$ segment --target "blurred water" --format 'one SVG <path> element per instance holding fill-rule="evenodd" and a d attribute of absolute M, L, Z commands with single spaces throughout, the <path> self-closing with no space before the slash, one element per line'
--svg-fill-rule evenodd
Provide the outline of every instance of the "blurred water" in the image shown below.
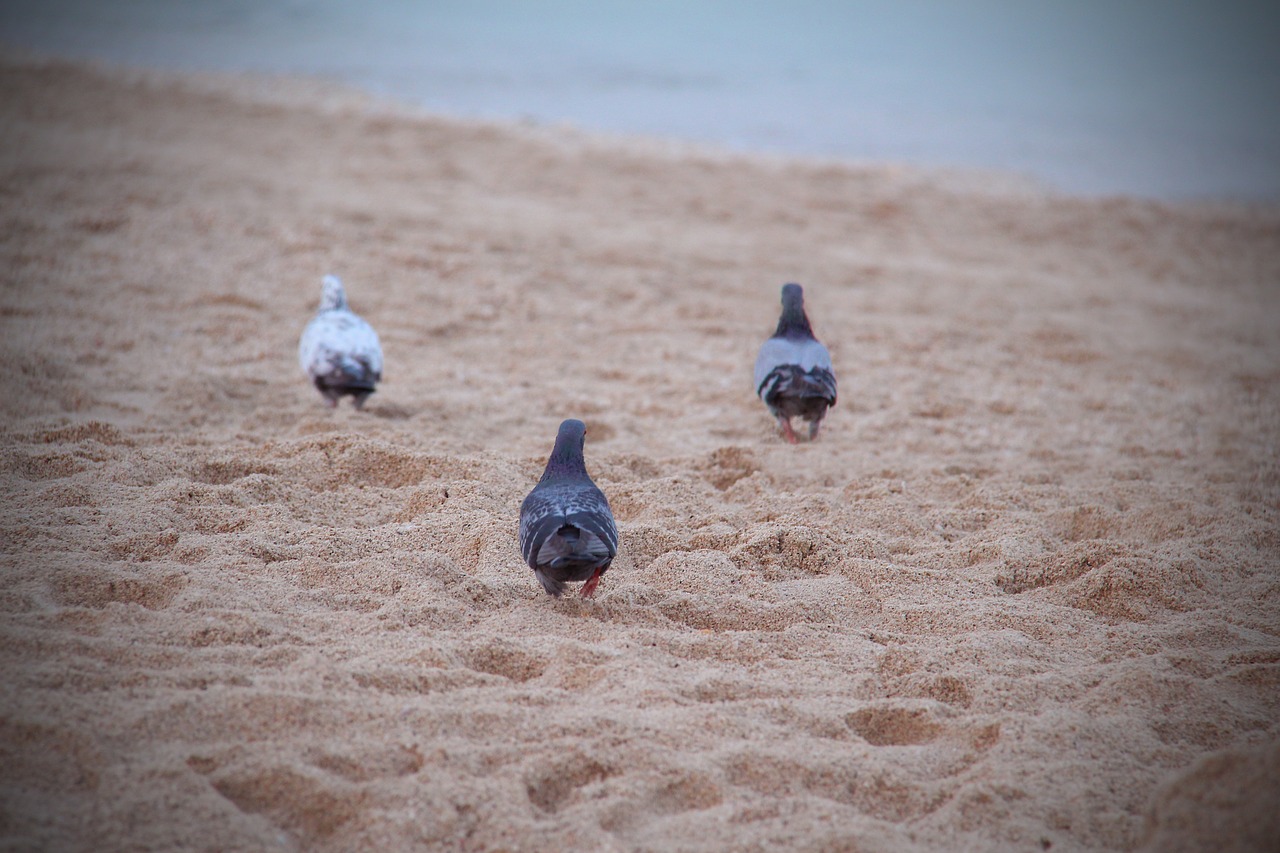
<path fill-rule="evenodd" d="M 328 76 L 455 115 L 572 123 L 586 128 L 705 141 L 740 149 L 1023 172 L 1071 192 L 1133 194 L 1166 198 L 1224 197 L 1280 202 L 1280 11 L 1280 4 L 1131 0 L 850 0 L 766 0 L 762 2 L 578 2 L 342 0 L 0 0 L 0 43 L 58 55 L 165 68 L 281 72 Z"/>

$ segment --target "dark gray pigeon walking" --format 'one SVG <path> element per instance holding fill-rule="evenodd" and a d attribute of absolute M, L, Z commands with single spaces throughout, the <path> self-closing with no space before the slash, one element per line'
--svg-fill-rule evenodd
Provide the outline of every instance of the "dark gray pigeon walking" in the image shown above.
<path fill-rule="evenodd" d="M 299 362 L 330 407 L 335 407 L 342 396 L 351 395 L 356 409 L 361 409 L 381 378 L 383 357 L 377 334 L 367 322 L 348 308 L 343 284 L 336 276 L 328 275 L 323 278 L 322 297 L 318 312 L 305 329 L 299 343 Z"/>
<path fill-rule="evenodd" d="M 523 502 L 520 511 L 519 538 L 522 555 L 546 591 L 556 598 L 561 597 L 566 582 L 586 581 L 581 589 L 581 597 L 591 597 L 617 552 L 618 534 L 608 501 L 586 472 L 583 453 L 586 427 L 581 420 L 567 419 L 560 426 L 556 441 L 541 479 Z"/>
<path fill-rule="evenodd" d="M 803 291 L 799 284 L 789 283 L 783 286 L 781 294 L 782 312 L 774 335 L 761 346 L 755 365 L 754 378 L 758 394 L 778 421 L 788 442 L 797 443 L 797 438 L 791 426 L 791 419 L 798 416 L 809 423 L 809 439 L 815 439 L 829 407 L 835 406 L 837 399 L 836 382 L 828 349 L 815 338 L 804 308 Z"/>

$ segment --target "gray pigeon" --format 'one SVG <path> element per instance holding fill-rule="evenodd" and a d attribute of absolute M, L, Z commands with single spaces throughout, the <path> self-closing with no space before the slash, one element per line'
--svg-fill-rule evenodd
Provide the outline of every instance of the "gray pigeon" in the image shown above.
<path fill-rule="evenodd" d="M 781 294 L 782 312 L 774 335 L 761 346 L 754 368 L 754 376 L 757 393 L 777 419 L 787 440 L 794 444 L 798 441 L 791 425 L 791 419 L 798 416 L 809 423 L 809 439 L 817 438 L 821 421 L 837 401 L 837 388 L 829 353 L 826 347 L 815 338 L 804 308 L 803 291 L 799 284 L 789 283 L 783 286 Z"/>
<path fill-rule="evenodd" d="M 591 597 L 617 552 L 618 532 L 607 500 L 586 472 L 583 453 L 586 426 L 581 420 L 567 419 L 560 425 L 556 441 L 540 481 L 523 501 L 520 512 L 519 538 L 522 555 L 548 594 L 558 598 L 562 595 L 566 582 L 586 581 L 581 590 L 581 597 Z"/>
<path fill-rule="evenodd" d="M 335 407 L 342 396 L 351 395 L 356 409 L 361 409 L 366 399 L 374 392 L 376 384 L 381 379 L 383 358 L 378 335 L 367 322 L 348 308 L 343 284 L 336 276 L 326 275 L 323 280 L 322 297 L 318 312 L 305 329 L 299 343 L 299 362 L 330 407 Z"/>

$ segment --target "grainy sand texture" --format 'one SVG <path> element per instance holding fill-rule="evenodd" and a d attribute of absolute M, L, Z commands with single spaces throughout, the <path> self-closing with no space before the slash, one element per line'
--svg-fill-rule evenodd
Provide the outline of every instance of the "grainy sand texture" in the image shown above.
<path fill-rule="evenodd" d="M 14 58 L 0 62 L 0 324 L 5 382 L 0 401 L 0 848 L 23 850 L 506 850 L 873 851 L 1278 850 L 1280 837 L 1280 210 L 1059 196 L 1008 178 L 741 156 L 541 127 L 510 127 L 445 120 L 308 82 L 179 78 Z M 548 598 L 516 550 L 516 516 L 566 416 L 587 422 L 587 469 L 612 501 L 621 551 L 593 600 Z M 804 283 L 811 319 L 835 361 L 841 396 L 816 443 L 787 446 L 750 384 L 755 351 L 775 326 L 781 283 Z M 329 272 L 342 276 L 353 308 L 380 330 L 386 378 L 363 412 L 327 408 L 296 365 L 296 344 Z"/>

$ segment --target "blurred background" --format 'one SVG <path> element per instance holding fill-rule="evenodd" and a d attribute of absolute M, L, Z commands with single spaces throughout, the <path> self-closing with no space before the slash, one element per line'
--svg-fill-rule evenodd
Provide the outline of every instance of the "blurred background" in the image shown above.
<path fill-rule="evenodd" d="M 750 151 L 1016 172 L 1070 193 L 1280 202 L 1280 3 L 1171 0 L 744 0 L 740 2 L 445 0 L 0 0 L 0 46 L 50 55 L 170 69 L 271 72 L 327 77 L 457 116 L 571 124 L 585 129 L 676 138 Z"/>

